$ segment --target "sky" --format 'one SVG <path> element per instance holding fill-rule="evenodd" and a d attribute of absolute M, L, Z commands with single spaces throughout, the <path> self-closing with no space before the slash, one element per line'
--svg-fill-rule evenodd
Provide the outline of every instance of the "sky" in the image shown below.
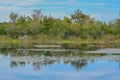
<path fill-rule="evenodd" d="M 74 13 L 74 11 L 78 9 L 82 11 L 84 13 L 88 15 L 89 15 L 97 20 L 104 21 L 104 22 L 108 22 L 114 20 L 119 17 L 120 5 L 120 0 L 0 0 L 0 22 L 9 21 L 9 14 L 12 12 L 17 13 L 21 15 L 29 15 L 29 17 L 32 13 L 32 10 L 35 9 L 41 9 L 42 11 L 45 15 L 49 15 L 49 14 L 53 16 L 54 17 L 59 18 L 57 17 L 61 18 L 65 16 L 71 17 L 69 16 Z"/>

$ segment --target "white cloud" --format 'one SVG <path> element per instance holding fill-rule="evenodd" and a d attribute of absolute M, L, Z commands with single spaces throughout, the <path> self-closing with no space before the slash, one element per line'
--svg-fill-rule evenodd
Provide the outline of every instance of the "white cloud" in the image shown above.
<path fill-rule="evenodd" d="M 73 0 L 67 0 L 63 2 L 62 1 L 60 2 L 54 1 L 40 0 L 18 0 L 20 1 L 16 0 L 0 0 L 0 3 L 3 4 L 7 4 L 17 6 L 27 6 L 41 4 L 68 4 L 73 2 Z"/>
<path fill-rule="evenodd" d="M 31 13 L 30 11 L 34 9 L 43 9 L 43 11 L 46 10 L 45 12 L 47 12 L 44 14 L 50 14 L 56 17 L 65 16 L 69 16 L 71 12 L 75 10 L 76 8 L 80 8 L 82 7 L 86 8 L 87 6 L 89 9 L 89 6 L 94 6 L 94 10 L 97 7 L 101 7 L 102 5 L 103 9 L 101 10 L 107 10 L 103 8 L 105 7 L 104 6 L 109 4 L 106 2 L 92 2 L 94 3 L 90 2 L 80 2 L 76 0 L 67 0 L 61 1 L 59 0 L 59 3 L 58 0 L 0 0 L 0 13 L 1 19 L 0 17 L 0 22 L 3 21 L 7 21 L 9 20 L 9 16 L 10 12 L 14 12 L 27 15 L 30 15 Z M 95 13 L 97 14 L 90 14 L 94 17 L 99 20 L 103 20 L 103 16 L 105 15 L 99 14 Z M 119 1 L 117 0 L 112 0 L 115 1 Z M 105 18 L 107 18 L 106 16 L 108 15 L 106 15 Z M 109 15 L 108 19 L 110 17 Z M 85 9 L 84 10 L 85 12 Z"/>
<path fill-rule="evenodd" d="M 111 0 L 114 1 L 120 1 L 118 0 Z"/>
<path fill-rule="evenodd" d="M 108 23 L 108 22 L 113 20 L 117 18 L 118 17 L 117 14 L 113 13 L 108 13 L 110 14 L 106 13 L 91 13 L 91 17 L 95 18 L 97 20 L 103 21 Z"/>
<path fill-rule="evenodd" d="M 8 5 L 7 7 L 1 6 L 0 8 L 0 12 L 2 10 L 3 11 L 14 10 L 18 8 L 19 7 L 11 6 L 9 7 Z"/>
<path fill-rule="evenodd" d="M 104 6 L 108 4 L 109 3 L 101 2 L 89 3 L 85 3 L 81 2 L 81 3 L 76 2 L 72 4 L 75 6 Z M 72 6 L 72 5 L 71 4 L 71 6 Z"/>
<path fill-rule="evenodd" d="M 37 6 L 42 4 L 43 5 L 50 5 L 48 4 L 52 5 L 53 4 L 58 5 L 59 4 L 60 5 L 65 4 L 69 4 L 75 0 L 67 0 L 64 2 L 60 2 L 62 1 L 58 2 L 54 1 L 49 2 L 46 0 L 18 0 L 20 1 L 16 0 L 0 0 L 0 14 L 2 17 L 0 20 L 1 21 L 8 21 L 9 20 L 9 16 L 10 12 L 14 12 L 27 15 L 30 15 L 30 11 L 34 9 L 40 8 L 41 9 L 42 8 L 46 10 L 46 9 L 53 9 L 52 11 L 56 11 L 54 10 L 59 9 L 64 6 L 54 6 L 56 7 L 52 6 L 41 6 L 39 7 Z M 60 15 L 56 15 L 60 13 L 55 14 L 56 12 L 55 13 L 53 12 L 54 15 L 58 16 Z M 64 14 L 63 11 L 62 14 Z M 48 11 L 49 14 L 49 10 Z"/>
<path fill-rule="evenodd" d="M 44 0 L 18 0 L 20 1 L 16 0 L 0 0 L 1 5 L 2 4 L 6 4 L 17 5 L 31 5 L 36 4 L 43 1 Z"/>

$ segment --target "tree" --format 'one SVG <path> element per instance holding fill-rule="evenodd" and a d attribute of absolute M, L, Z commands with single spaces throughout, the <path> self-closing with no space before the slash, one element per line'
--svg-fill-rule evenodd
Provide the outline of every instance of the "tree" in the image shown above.
<path fill-rule="evenodd" d="M 23 36 L 27 33 L 26 28 L 27 27 L 28 27 L 26 24 L 26 16 L 24 15 L 20 15 L 16 23 L 17 25 L 16 30 L 19 35 Z"/>
<path fill-rule="evenodd" d="M 20 15 L 17 21 L 18 26 L 20 23 L 21 25 L 25 23 L 26 19 L 27 18 L 23 15 Z"/>
<path fill-rule="evenodd" d="M 10 24 L 8 28 L 12 37 L 17 38 L 18 34 L 17 36 L 16 29 L 16 22 L 18 18 L 18 14 L 16 13 L 11 12 L 9 16 L 10 18 Z"/>
<path fill-rule="evenodd" d="M 33 11 L 32 18 L 37 21 L 40 22 L 44 21 L 43 20 L 43 15 L 41 11 L 41 9 L 34 9 Z"/>
<path fill-rule="evenodd" d="M 84 22 L 88 19 L 89 19 L 89 16 L 84 14 L 78 9 L 79 10 L 76 10 L 74 14 L 71 15 L 71 20 L 72 18 L 73 22 L 76 22 L 80 24 L 82 28 Z"/>
<path fill-rule="evenodd" d="M 14 23 L 17 21 L 18 15 L 19 14 L 15 13 L 11 12 L 9 16 L 10 17 L 10 21 Z"/>

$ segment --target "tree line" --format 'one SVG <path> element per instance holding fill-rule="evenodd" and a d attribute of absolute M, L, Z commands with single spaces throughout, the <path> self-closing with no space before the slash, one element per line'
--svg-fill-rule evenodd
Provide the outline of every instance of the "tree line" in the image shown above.
<path fill-rule="evenodd" d="M 24 36 L 26 35 L 31 36 L 35 38 L 39 35 L 45 35 L 54 37 L 58 37 L 58 36 L 62 39 L 66 39 L 70 37 L 76 37 L 82 39 L 86 39 L 90 38 L 93 39 L 97 39 L 101 38 L 105 36 L 115 36 L 120 37 L 120 18 L 114 20 L 108 23 L 103 22 L 101 21 L 95 20 L 95 19 L 90 17 L 90 15 L 85 14 L 78 9 L 77 11 L 76 9 L 74 13 L 69 16 L 71 17 L 64 16 L 64 18 L 55 18 L 50 15 L 48 16 L 43 14 L 41 10 L 42 9 L 34 9 L 31 16 L 22 15 L 16 14 L 18 13 L 11 12 L 9 16 L 10 20 L 11 21 L 7 22 L 0 23 L 0 35 L 3 36 L 3 35 L 9 37 L 17 39 L 19 37 Z"/>

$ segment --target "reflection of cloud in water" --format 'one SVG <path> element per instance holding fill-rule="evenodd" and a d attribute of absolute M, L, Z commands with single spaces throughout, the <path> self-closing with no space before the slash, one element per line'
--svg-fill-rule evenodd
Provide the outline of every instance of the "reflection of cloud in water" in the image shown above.
<path fill-rule="evenodd" d="M 112 48 L 108 48 L 104 49 L 99 49 L 95 51 L 85 51 L 85 53 L 93 53 L 100 54 L 98 53 L 111 54 L 120 54 L 120 49 Z"/>
<path fill-rule="evenodd" d="M 11 50 L 9 49 L 2 49 L 0 53 L 0 63 L 1 63 L 0 67 L 0 71 L 1 71 L 0 75 L 2 75 L 0 78 L 1 80 L 5 80 L 9 79 L 14 80 L 39 80 L 37 79 L 44 80 L 84 80 L 119 80 L 120 78 L 119 76 L 120 72 L 118 69 L 118 62 L 120 61 L 120 57 L 117 55 L 106 55 L 108 56 L 101 54 L 84 54 L 80 52 L 75 53 L 73 52 L 56 52 L 52 53 L 48 51 L 49 52 L 26 50 L 21 50 L 17 51 L 16 49 Z M 84 48 L 84 50 L 88 49 L 88 46 L 84 44 L 85 45 L 79 46 L 75 46 L 75 47 L 80 49 Z M 66 48 L 68 48 L 67 44 L 63 46 Z M 72 49 L 74 47 L 72 46 L 68 46 Z M 94 46 L 93 44 L 92 46 Z M 91 48 L 90 50 L 92 50 Z M 6 76 L 7 74 L 7 78 Z"/>
<path fill-rule="evenodd" d="M 43 72 L 42 71 L 42 76 L 46 76 L 44 75 L 49 76 L 47 75 L 51 76 L 51 80 L 56 79 L 54 80 L 58 79 L 56 80 L 74 80 L 72 79 L 77 80 L 81 80 L 79 79 L 86 80 L 109 80 L 107 79 L 111 80 L 115 79 L 116 80 L 120 77 L 119 76 L 118 74 L 117 76 L 113 74 L 117 73 L 110 69 L 102 70 L 104 69 L 100 70 L 91 70 L 87 71 L 75 72 L 71 71 L 73 70 L 69 71 L 52 71 L 52 73 L 51 75 L 51 71 Z M 39 76 L 41 75 L 37 74 L 35 74 Z M 58 78 L 58 76 L 60 76 L 59 79 Z"/>
<path fill-rule="evenodd" d="M 10 56 L 8 58 L 11 62 L 10 61 L 10 66 L 11 68 L 18 67 L 25 67 L 30 64 L 33 68 L 33 70 L 41 70 L 42 67 L 49 65 L 54 65 L 56 63 L 60 63 L 61 61 L 65 64 L 63 65 L 69 65 L 69 63 L 72 67 L 76 68 L 74 69 L 78 71 L 80 70 L 84 67 L 88 66 L 88 63 L 95 63 L 97 59 L 101 59 L 105 60 L 107 58 L 102 56 L 106 56 L 102 54 L 103 55 L 99 54 L 91 54 L 75 53 L 67 52 L 61 53 L 57 53 L 45 52 L 33 51 L 29 51 L 22 49 L 24 50 L 16 51 L 18 50 L 9 51 L 11 52 L 6 54 Z M 107 59 L 108 61 L 108 58 Z"/>

